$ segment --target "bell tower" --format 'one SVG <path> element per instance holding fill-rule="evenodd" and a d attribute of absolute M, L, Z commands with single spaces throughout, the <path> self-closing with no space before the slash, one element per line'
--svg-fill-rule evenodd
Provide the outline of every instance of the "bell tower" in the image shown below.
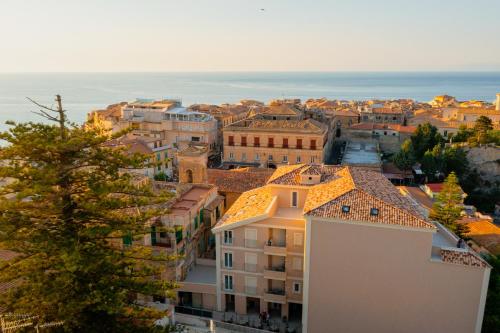
<path fill-rule="evenodd" d="M 207 147 L 203 146 L 189 146 L 177 154 L 179 181 L 181 183 L 207 183 L 207 173 L 208 151 Z"/>

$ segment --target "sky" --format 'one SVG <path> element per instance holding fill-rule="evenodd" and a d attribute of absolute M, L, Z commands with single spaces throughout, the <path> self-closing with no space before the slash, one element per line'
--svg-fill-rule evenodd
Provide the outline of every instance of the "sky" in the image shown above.
<path fill-rule="evenodd" d="M 494 0 L 272 0 L 0 0 L 0 72 L 115 72 L 200 71 L 500 71 L 500 1 Z"/>

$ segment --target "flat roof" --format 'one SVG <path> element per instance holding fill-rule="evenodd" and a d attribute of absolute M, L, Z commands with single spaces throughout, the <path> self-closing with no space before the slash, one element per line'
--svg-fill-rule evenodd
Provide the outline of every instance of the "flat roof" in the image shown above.
<path fill-rule="evenodd" d="M 380 157 L 377 151 L 375 143 L 354 142 L 350 142 L 347 146 L 343 156 L 342 164 L 352 165 L 361 164 L 380 164 L 381 162 Z"/>
<path fill-rule="evenodd" d="M 216 268 L 214 264 L 214 266 L 202 265 L 196 265 L 189 271 L 188 271 L 186 279 L 182 282 L 190 283 L 209 284 L 216 284 Z"/>

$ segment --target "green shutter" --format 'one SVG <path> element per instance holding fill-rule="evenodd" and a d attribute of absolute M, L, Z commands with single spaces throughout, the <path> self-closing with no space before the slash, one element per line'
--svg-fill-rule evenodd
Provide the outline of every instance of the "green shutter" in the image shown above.
<path fill-rule="evenodd" d="M 131 234 L 129 234 L 123 237 L 123 245 L 127 246 L 131 246 L 132 244 L 132 238 Z"/>
<path fill-rule="evenodd" d="M 182 227 L 177 227 L 175 232 L 176 236 L 176 242 L 177 244 L 181 242 L 183 237 L 182 231 Z"/>
<path fill-rule="evenodd" d="M 198 215 L 196 215 L 194 221 L 194 229 L 196 230 L 198 227 Z"/>
<path fill-rule="evenodd" d="M 203 215 L 204 210 L 202 207 L 199 214 L 200 224 L 202 224 L 204 220 Z"/>
<path fill-rule="evenodd" d="M 151 243 L 152 245 L 156 245 L 156 228 L 154 225 L 151 229 Z"/>

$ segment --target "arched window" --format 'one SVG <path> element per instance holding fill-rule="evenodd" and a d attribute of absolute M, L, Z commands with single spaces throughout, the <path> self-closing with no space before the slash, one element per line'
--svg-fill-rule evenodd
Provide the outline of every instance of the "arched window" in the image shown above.
<path fill-rule="evenodd" d="M 192 170 L 188 169 L 186 172 L 186 175 L 187 183 L 193 183 L 193 174 Z"/>

